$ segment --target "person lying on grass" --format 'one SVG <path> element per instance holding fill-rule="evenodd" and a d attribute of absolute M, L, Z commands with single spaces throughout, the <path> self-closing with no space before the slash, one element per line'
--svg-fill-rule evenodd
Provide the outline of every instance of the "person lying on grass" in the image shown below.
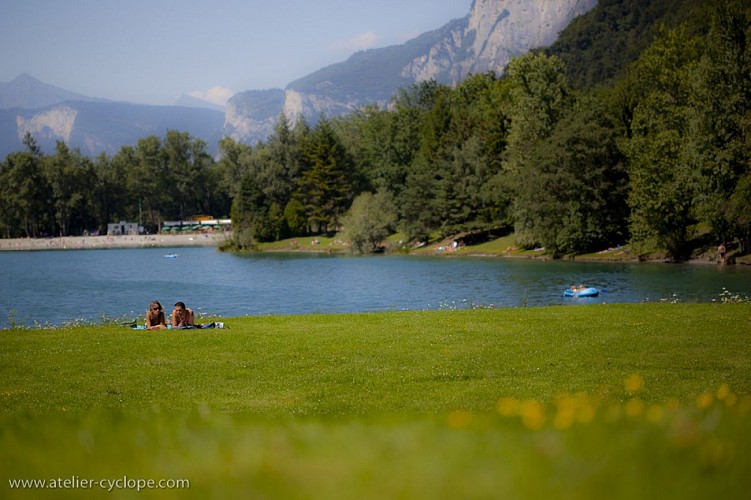
<path fill-rule="evenodd" d="M 166 329 L 167 325 L 162 305 L 157 300 L 150 302 L 149 309 L 146 314 L 145 325 L 148 330 Z"/>
<path fill-rule="evenodd" d="M 224 323 L 220 322 L 214 322 L 206 324 L 195 324 L 195 317 L 193 311 L 185 306 L 184 302 L 177 302 L 171 316 L 171 329 L 202 329 L 225 328 Z"/>
<path fill-rule="evenodd" d="M 177 302 L 171 316 L 172 327 L 189 327 L 194 326 L 194 314 L 192 310 L 187 308 L 183 302 Z"/>

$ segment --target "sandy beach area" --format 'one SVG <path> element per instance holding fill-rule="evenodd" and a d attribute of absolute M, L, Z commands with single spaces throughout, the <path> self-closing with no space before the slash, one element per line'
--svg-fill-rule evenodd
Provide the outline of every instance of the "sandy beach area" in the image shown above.
<path fill-rule="evenodd" d="M 125 248 L 172 247 L 185 247 L 216 246 L 227 238 L 229 234 L 217 233 L 207 234 L 151 235 L 95 236 L 73 236 L 50 238 L 28 238 L 0 239 L 0 251 L 54 250 L 106 249 Z"/>

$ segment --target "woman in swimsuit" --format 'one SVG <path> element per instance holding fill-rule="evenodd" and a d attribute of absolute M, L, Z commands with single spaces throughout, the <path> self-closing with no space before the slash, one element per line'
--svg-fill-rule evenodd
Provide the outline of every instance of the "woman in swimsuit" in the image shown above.
<path fill-rule="evenodd" d="M 146 314 L 146 329 L 150 330 L 165 329 L 167 328 L 166 320 L 164 314 L 162 305 L 157 301 L 153 301 L 150 305 L 148 310 Z"/>

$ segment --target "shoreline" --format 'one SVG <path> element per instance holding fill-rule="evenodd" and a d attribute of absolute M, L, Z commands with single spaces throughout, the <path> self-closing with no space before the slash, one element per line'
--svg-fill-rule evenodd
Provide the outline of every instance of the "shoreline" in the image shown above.
<path fill-rule="evenodd" d="M 37 251 L 148 248 L 193 247 L 218 247 L 230 237 L 232 233 L 195 233 L 191 234 L 133 235 L 111 236 L 74 236 L 43 238 L 22 238 L 0 239 L 0 251 Z M 539 260 L 555 260 L 548 256 L 523 254 L 485 252 L 481 251 L 449 252 L 423 252 L 407 253 L 422 256 L 505 258 Z M 642 260 L 630 255 L 624 256 L 599 258 L 591 256 L 570 256 L 559 259 L 580 262 L 611 263 L 671 263 L 659 258 Z M 268 248 L 256 251 L 263 253 L 319 253 L 342 254 L 347 252 L 343 249 L 322 248 L 317 246 L 311 247 L 300 246 L 291 248 Z M 723 265 L 705 255 L 686 260 L 686 263 L 702 265 Z M 739 265 L 751 265 L 751 256 L 743 255 L 724 265 L 732 266 Z"/>
<path fill-rule="evenodd" d="M 0 251 L 35 251 L 60 250 L 111 249 L 143 248 L 196 247 L 218 246 L 227 239 L 228 233 L 195 233 L 197 234 L 173 235 L 169 234 L 161 235 L 133 235 L 111 236 L 74 236 L 43 238 L 22 238 L 0 239 Z"/>

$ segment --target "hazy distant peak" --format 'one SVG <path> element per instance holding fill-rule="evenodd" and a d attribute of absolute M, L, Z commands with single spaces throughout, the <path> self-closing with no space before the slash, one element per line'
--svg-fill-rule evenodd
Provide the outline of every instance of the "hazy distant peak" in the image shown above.
<path fill-rule="evenodd" d="M 24 72 L 20 74 L 10 83 L 22 84 L 29 83 L 43 83 L 38 80 L 29 74 L 25 72 Z"/>
<path fill-rule="evenodd" d="M 22 73 L 10 82 L 0 84 L 0 109 L 20 108 L 25 109 L 35 109 L 53 105 L 68 101 L 99 101 L 101 100 L 92 98 L 51 85 L 42 82 L 27 73 Z"/>
<path fill-rule="evenodd" d="M 225 107 L 210 102 L 196 97 L 185 94 L 182 94 L 172 103 L 176 106 L 188 107 L 193 108 L 209 109 L 217 111 L 224 111 Z"/>

